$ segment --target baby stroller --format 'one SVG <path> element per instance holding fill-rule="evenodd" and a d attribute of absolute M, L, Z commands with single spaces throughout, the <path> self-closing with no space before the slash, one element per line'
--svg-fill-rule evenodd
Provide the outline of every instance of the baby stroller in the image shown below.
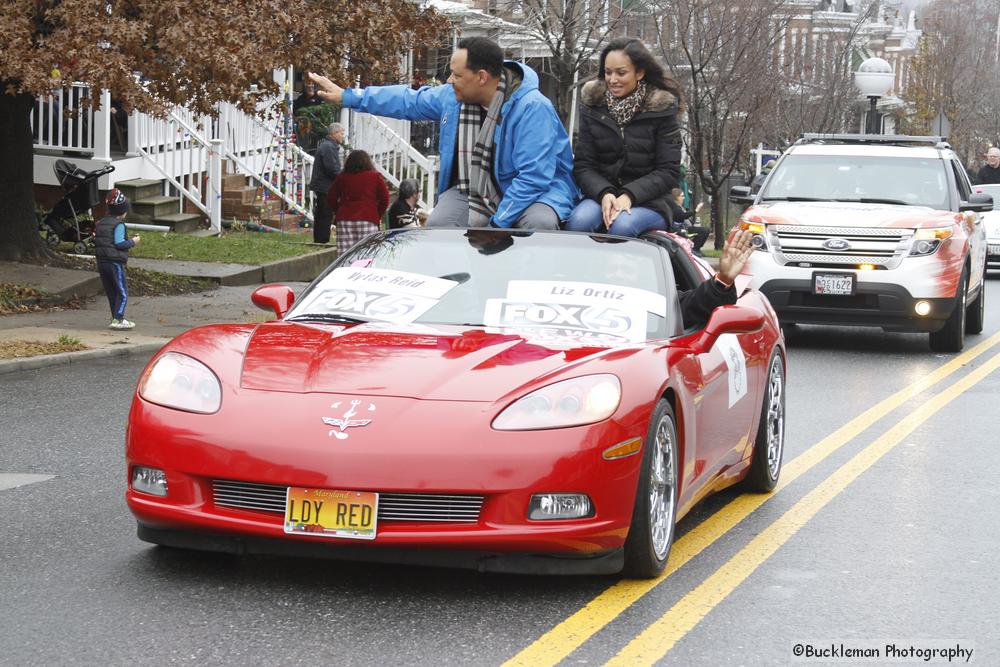
<path fill-rule="evenodd" d="M 56 160 L 53 169 L 64 195 L 44 218 L 40 224 L 40 231 L 49 247 L 54 248 L 62 241 L 73 242 L 75 254 L 86 254 L 93 246 L 96 225 L 92 218 L 79 219 L 101 201 L 98 190 L 98 178 L 115 170 L 113 165 L 90 172 L 83 171 L 74 164 L 64 160 Z"/>

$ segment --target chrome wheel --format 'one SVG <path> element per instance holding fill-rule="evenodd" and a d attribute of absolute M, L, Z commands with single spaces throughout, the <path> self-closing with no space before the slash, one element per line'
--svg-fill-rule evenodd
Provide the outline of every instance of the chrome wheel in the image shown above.
<path fill-rule="evenodd" d="M 657 425 L 655 433 L 653 457 L 649 472 L 649 519 L 650 541 L 657 559 L 665 559 L 671 545 L 676 507 L 676 489 L 677 469 L 674 457 L 675 446 L 673 421 L 669 415 L 663 415 Z"/>
<path fill-rule="evenodd" d="M 782 459 L 784 424 L 783 378 L 781 358 L 776 356 L 773 361 L 769 372 L 766 421 L 767 437 L 767 470 L 771 479 L 777 479 Z"/>

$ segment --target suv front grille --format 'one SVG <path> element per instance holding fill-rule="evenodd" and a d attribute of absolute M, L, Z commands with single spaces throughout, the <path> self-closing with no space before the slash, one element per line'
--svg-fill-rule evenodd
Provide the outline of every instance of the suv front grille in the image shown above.
<path fill-rule="evenodd" d="M 814 265 L 846 265 L 869 264 L 890 268 L 899 262 L 908 250 L 912 229 L 819 227 L 784 225 L 775 225 L 769 229 L 769 242 L 782 264 L 797 263 L 808 263 Z M 845 240 L 850 247 L 842 249 L 828 249 L 822 244 L 831 239 Z"/>
<path fill-rule="evenodd" d="M 378 504 L 378 521 L 438 522 L 443 523 L 474 523 L 478 521 L 484 499 L 483 495 L 406 493 L 379 493 Z M 287 486 L 228 480 L 212 480 L 214 502 L 215 506 L 285 514 Z"/>

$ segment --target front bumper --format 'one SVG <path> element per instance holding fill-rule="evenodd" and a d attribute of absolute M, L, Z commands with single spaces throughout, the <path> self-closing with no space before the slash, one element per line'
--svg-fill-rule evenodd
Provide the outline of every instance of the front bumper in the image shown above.
<path fill-rule="evenodd" d="M 616 574 L 624 567 L 624 549 L 620 548 L 582 554 L 524 553 L 509 553 L 477 550 L 374 548 L 340 543 L 333 545 L 308 541 L 154 528 L 139 522 L 137 532 L 138 538 L 151 543 L 173 547 L 243 555 L 260 554 L 468 569 L 487 572 L 526 574 L 593 575 Z"/>
<path fill-rule="evenodd" d="M 377 419 L 345 440 L 333 440 L 321 418 L 332 399 L 323 395 L 282 396 L 279 392 L 238 391 L 239 411 L 200 416 L 171 410 L 136 399 L 130 415 L 126 452 L 129 478 L 136 464 L 165 471 L 169 492 L 165 498 L 127 489 L 126 502 L 146 536 L 165 536 L 152 542 L 243 553 L 308 553 L 348 559 L 421 562 L 423 551 L 460 554 L 443 558 L 475 569 L 545 571 L 548 566 L 522 564 L 524 557 L 591 562 L 589 572 L 606 573 L 616 562 L 604 558 L 623 548 L 631 520 L 641 454 L 607 461 L 600 454 L 608 446 L 645 433 L 645 416 L 634 410 L 635 423 L 621 424 L 613 420 L 594 425 L 544 431 L 502 432 L 483 427 L 475 406 L 387 397 L 378 398 L 379 410 L 397 419 Z M 484 498 L 477 518 L 464 522 L 379 519 L 374 541 L 284 533 L 284 505 L 263 509 L 235 508 L 216 501 L 214 488 L 218 480 L 268 485 L 377 492 L 381 494 L 467 494 Z M 531 497 L 535 493 L 587 493 L 596 511 L 590 518 L 538 521 L 526 518 Z M 417 410 L 422 419 L 406 419 Z M 578 573 L 582 565 L 565 569 Z"/>
<path fill-rule="evenodd" d="M 849 296 L 817 295 L 812 293 L 812 278 L 807 280 L 797 279 L 773 279 L 761 285 L 760 290 L 769 300 L 783 323 L 825 324 L 838 325 L 876 326 L 895 331 L 930 332 L 939 330 L 953 311 L 956 302 L 955 298 L 933 298 L 917 299 L 903 287 L 895 284 L 867 282 L 858 284 L 855 294 Z M 925 316 L 916 315 L 915 306 L 918 301 L 926 301 L 930 306 L 930 312 Z"/>

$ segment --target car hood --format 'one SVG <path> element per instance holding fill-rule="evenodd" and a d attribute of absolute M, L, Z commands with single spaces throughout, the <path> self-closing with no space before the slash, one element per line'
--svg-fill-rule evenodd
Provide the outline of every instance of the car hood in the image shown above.
<path fill-rule="evenodd" d="M 240 384 L 245 389 L 297 392 L 322 392 L 408 397 L 432 400 L 494 401 L 532 380 L 599 355 L 609 349 L 608 344 L 596 345 L 570 337 L 542 339 L 533 335 L 475 328 L 371 323 L 349 327 L 281 322 L 262 324 L 252 334 L 245 350 Z"/>
<path fill-rule="evenodd" d="M 926 207 L 883 204 L 872 204 L 841 202 L 780 202 L 753 206 L 743 216 L 751 222 L 764 222 L 771 224 L 851 228 L 855 227 L 914 228 L 954 224 L 956 213 Z"/>

